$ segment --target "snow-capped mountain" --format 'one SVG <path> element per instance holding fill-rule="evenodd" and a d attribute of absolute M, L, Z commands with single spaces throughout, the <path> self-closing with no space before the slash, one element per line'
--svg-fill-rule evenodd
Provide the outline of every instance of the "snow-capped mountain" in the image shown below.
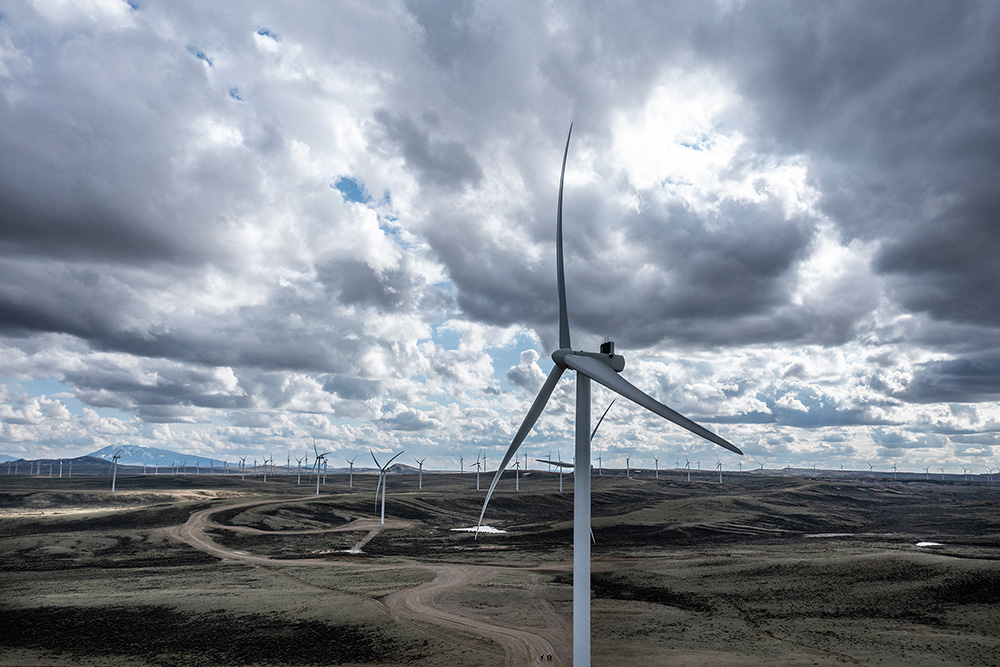
<path fill-rule="evenodd" d="M 120 453 L 119 464 L 124 465 L 195 466 L 199 464 L 203 468 L 222 467 L 224 462 L 216 459 L 156 448 L 136 445 L 127 445 L 123 446 L 108 446 L 91 453 L 90 456 L 110 461 L 116 451 Z M 233 462 L 229 461 L 231 467 Z"/>

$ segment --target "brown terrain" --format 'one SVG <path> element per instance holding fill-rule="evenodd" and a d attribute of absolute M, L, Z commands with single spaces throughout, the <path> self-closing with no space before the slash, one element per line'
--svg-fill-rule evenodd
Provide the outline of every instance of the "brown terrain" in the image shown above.
<path fill-rule="evenodd" d="M 492 501 L 487 523 L 508 532 L 478 536 L 452 529 L 474 526 L 485 493 L 475 491 L 475 474 L 425 474 L 421 492 L 415 475 L 390 475 L 385 525 L 380 525 L 373 501 L 377 476 L 356 473 L 350 490 L 345 475 L 331 475 L 316 497 L 315 480 L 298 485 L 296 475 L 249 477 L 210 475 L 141 475 L 124 468 L 114 495 L 101 475 L 77 475 L 70 479 L 0 475 L 0 617 L 0 665 L 511 665 L 572 663 L 571 570 L 572 484 L 559 494 L 558 475 L 534 471 L 522 476 L 519 494 L 505 477 Z M 676 471 L 625 475 L 605 473 L 593 486 L 593 663 L 597 665 L 826 665 L 841 664 L 994 665 L 1000 652 L 1000 516 L 996 513 L 1000 487 L 987 481 L 770 475 L 697 473 L 690 482 Z"/>

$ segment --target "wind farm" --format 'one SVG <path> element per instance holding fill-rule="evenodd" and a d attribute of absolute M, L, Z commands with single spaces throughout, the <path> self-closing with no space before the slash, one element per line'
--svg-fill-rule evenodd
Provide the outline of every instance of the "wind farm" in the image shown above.
<path fill-rule="evenodd" d="M 237 476 L 225 462 L 166 451 L 171 474 L 122 461 L 124 447 L 67 461 L 74 476 L 53 475 L 54 460 L 11 461 L 0 481 L 0 583 L 12 594 L 0 610 L 8 630 L 0 635 L 4 659 L 13 664 L 177 664 L 200 660 L 212 664 L 517 665 L 838 664 L 894 661 L 904 653 L 913 664 L 980 664 L 1000 650 L 994 607 L 1000 602 L 1000 528 L 993 466 L 937 476 L 862 461 L 836 470 L 759 460 L 744 472 L 739 447 L 655 399 L 622 377 L 626 362 L 607 338 L 594 353 L 572 347 L 563 251 L 563 186 L 572 129 L 564 147 L 556 216 L 557 345 L 551 369 L 494 471 L 486 463 L 494 450 L 479 445 L 473 466 L 458 453 L 456 469 L 433 469 L 421 454 L 402 464 L 402 450 L 368 448 L 373 466 L 356 465 L 358 455 L 328 440 L 311 442 L 313 453 L 278 466 L 270 449 L 258 459 L 240 453 Z M 611 402 L 591 429 L 591 381 L 658 417 L 654 429 L 674 429 L 692 440 L 675 448 L 610 449 L 597 430 L 615 423 Z M 564 461 L 559 444 L 538 434 L 544 411 L 565 371 L 575 371 L 574 456 Z M 676 457 L 673 471 L 659 467 L 660 455 Z M 708 452 L 718 453 L 715 468 L 699 465 Z M 154 634 L 157 641 L 120 640 Z M 546 466 L 532 471 L 529 457 Z"/>
<path fill-rule="evenodd" d="M 352 490 L 349 468 L 331 470 L 326 491 L 319 498 L 297 484 L 296 470 L 270 470 L 267 484 L 233 474 L 142 475 L 140 466 L 118 465 L 117 489 L 111 494 L 104 468 L 77 460 L 74 478 L 48 477 L 46 465 L 39 474 L 1 475 L 0 547 L 5 565 L 0 580 L 10 594 L 4 606 L 3 656 L 14 665 L 45 654 L 44 664 L 180 662 L 195 654 L 223 664 L 372 664 L 478 665 L 531 664 L 551 652 L 553 664 L 571 665 L 574 493 L 560 493 L 557 471 L 510 471 L 493 490 L 489 533 L 454 530 L 475 525 L 485 494 L 471 484 L 475 472 L 424 470 L 423 490 L 417 465 L 354 466 Z M 982 664 L 999 649 L 993 610 L 1000 587 L 1000 522 L 993 511 L 1000 489 L 987 475 L 969 481 L 961 471 L 946 478 L 888 469 L 872 479 L 865 463 L 852 470 L 754 469 L 719 483 L 715 469 L 686 479 L 686 470 L 626 471 L 624 465 L 592 472 L 592 663 L 601 665 L 738 664 L 838 664 L 881 660 L 888 663 L 904 651 L 915 664 Z M 112 634 L 143 636 L 154 621 L 161 630 L 158 641 L 113 642 Z M 312 632 L 344 637 L 344 643 L 308 640 Z M 386 488 L 384 518 L 370 498 Z M 275 641 L 284 632 L 300 634 L 303 641 Z M 32 631 L 48 618 L 50 632 Z"/>

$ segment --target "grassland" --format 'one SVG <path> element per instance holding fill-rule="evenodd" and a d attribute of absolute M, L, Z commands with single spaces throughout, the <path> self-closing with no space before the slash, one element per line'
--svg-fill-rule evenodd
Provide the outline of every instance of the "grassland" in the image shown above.
<path fill-rule="evenodd" d="M 451 529 L 475 524 L 484 494 L 476 491 L 474 475 L 425 474 L 421 492 L 415 475 L 391 475 L 384 530 L 373 522 L 375 476 L 355 474 L 353 491 L 344 476 L 330 475 L 319 496 L 293 476 L 240 479 L 234 476 L 121 476 L 113 496 L 100 476 L 59 479 L 0 476 L 0 664 L 7 665 L 255 665 L 494 665 L 528 663 L 537 650 L 552 651 L 554 664 L 571 664 L 571 481 L 560 495 L 556 475 L 535 472 L 522 477 L 520 494 L 505 479 L 491 504 L 487 522 L 508 532 L 478 537 Z M 593 652 L 595 665 L 865 664 L 990 665 L 1000 653 L 1000 543 L 999 488 L 991 483 L 812 478 L 753 475 L 696 477 L 690 483 L 674 472 L 660 477 L 594 476 Z"/>

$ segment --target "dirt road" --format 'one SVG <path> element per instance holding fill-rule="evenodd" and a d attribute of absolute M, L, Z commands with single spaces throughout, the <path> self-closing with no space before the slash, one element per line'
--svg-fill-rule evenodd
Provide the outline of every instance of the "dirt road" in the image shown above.
<path fill-rule="evenodd" d="M 449 608 L 440 601 L 444 593 L 460 588 L 481 585 L 491 580 L 507 568 L 449 564 L 429 565 L 410 562 L 389 567 L 421 568 L 433 572 L 435 577 L 432 581 L 390 595 L 384 600 L 393 618 L 430 624 L 494 640 L 504 649 L 506 666 L 519 666 L 537 664 L 540 656 L 553 655 L 551 665 L 571 665 L 570 655 L 560 656 L 554 648 L 554 642 L 571 634 L 570 623 L 556 611 L 541 593 L 540 576 L 529 575 L 530 597 L 526 602 L 539 612 L 544 621 L 544 627 L 527 629 L 504 624 L 462 608 Z M 238 508 L 295 502 L 312 498 L 308 496 L 294 499 L 243 502 L 193 512 L 184 524 L 163 529 L 166 534 L 193 547 L 222 559 L 237 560 L 262 565 L 279 565 L 329 567 L 388 567 L 384 564 L 332 559 L 275 559 L 230 549 L 216 542 L 206 533 L 207 529 L 252 533 L 275 534 L 260 529 L 219 524 L 210 519 L 213 514 Z M 288 531 L 274 531 L 280 534 L 295 534 L 369 530 L 366 536 L 349 553 L 360 553 L 362 547 L 383 529 L 401 529 L 411 527 L 416 522 L 387 519 L 385 526 L 372 519 L 359 519 L 338 528 Z"/>

